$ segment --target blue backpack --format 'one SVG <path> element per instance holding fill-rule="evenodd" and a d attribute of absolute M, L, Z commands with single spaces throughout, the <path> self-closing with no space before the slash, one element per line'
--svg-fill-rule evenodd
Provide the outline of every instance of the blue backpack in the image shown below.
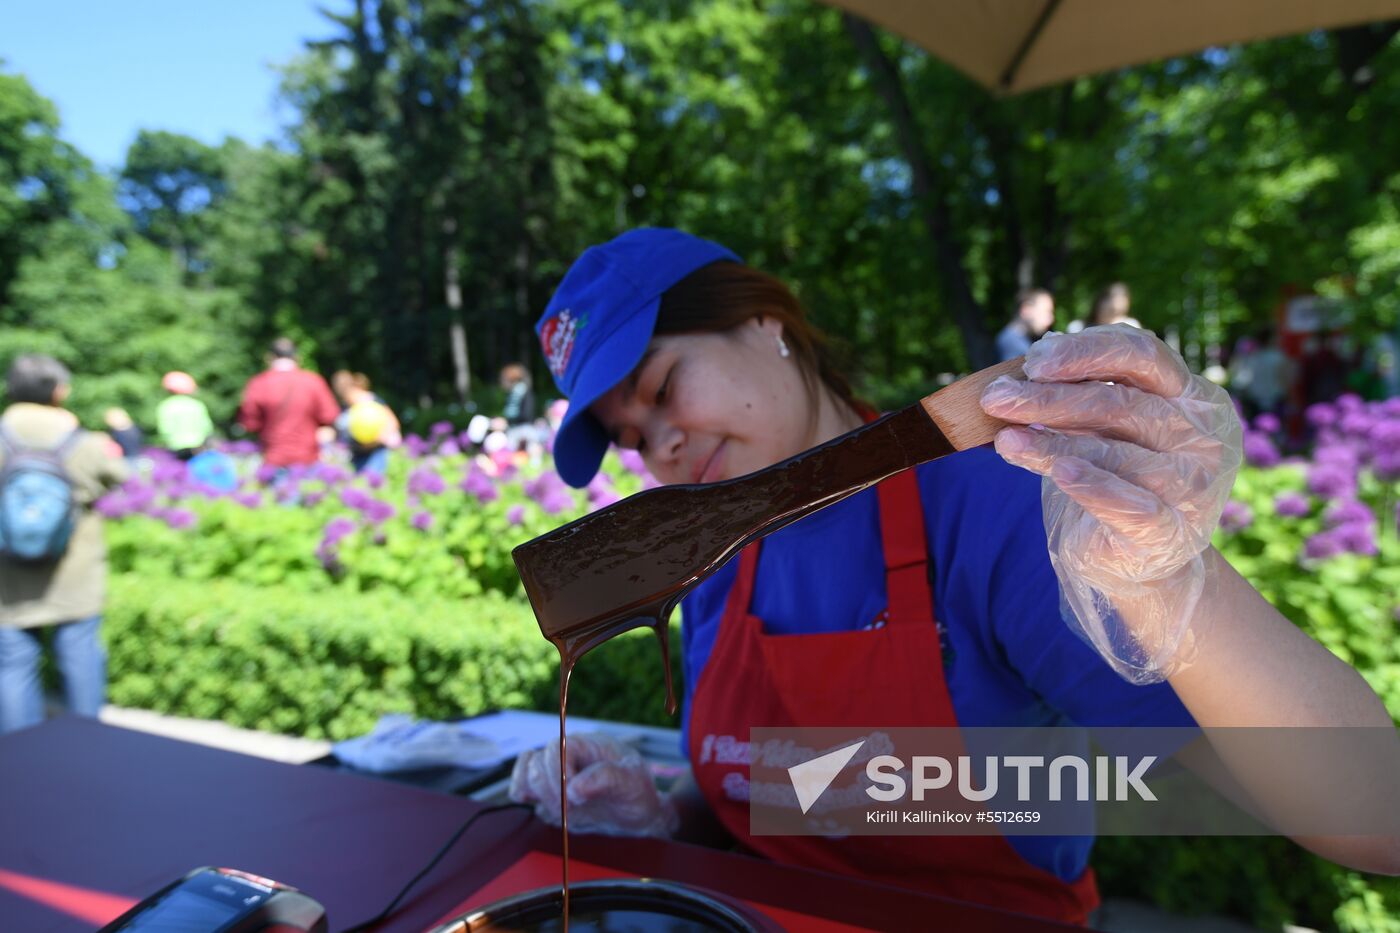
<path fill-rule="evenodd" d="M 64 464 L 67 454 L 83 432 L 76 428 L 55 448 L 33 448 L 20 444 L 4 425 L 0 423 L 0 443 L 5 459 L 0 471 L 0 556 L 16 561 L 36 563 L 57 561 L 65 553 L 76 523 L 78 514 L 73 485 Z"/>

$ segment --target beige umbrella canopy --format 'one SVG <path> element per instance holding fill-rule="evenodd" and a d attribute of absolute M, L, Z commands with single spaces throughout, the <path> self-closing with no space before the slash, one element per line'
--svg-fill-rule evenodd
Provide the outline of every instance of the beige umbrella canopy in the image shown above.
<path fill-rule="evenodd" d="M 1207 47 L 1293 34 L 1323 28 L 1332 29 L 1400 17 L 1400 0 L 825 0 L 911 40 L 990 89 L 1004 93 L 1016 93 L 1086 75 L 1195 52 Z"/>

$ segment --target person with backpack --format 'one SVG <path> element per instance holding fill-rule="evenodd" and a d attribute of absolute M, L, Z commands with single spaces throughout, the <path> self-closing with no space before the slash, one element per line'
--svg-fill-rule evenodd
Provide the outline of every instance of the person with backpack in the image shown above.
<path fill-rule="evenodd" d="M 100 517 L 91 506 L 105 490 L 122 482 L 129 471 L 118 446 L 104 434 L 82 431 L 75 416 L 63 407 L 70 390 L 71 374 L 60 362 L 46 355 L 26 354 L 15 359 L 7 374 L 8 406 L 0 416 L 0 734 L 41 723 L 44 717 L 44 700 L 40 681 L 41 631 L 52 628 L 52 644 L 70 712 L 95 718 L 105 698 L 106 656 L 100 636 L 107 572 L 107 554 Z"/>

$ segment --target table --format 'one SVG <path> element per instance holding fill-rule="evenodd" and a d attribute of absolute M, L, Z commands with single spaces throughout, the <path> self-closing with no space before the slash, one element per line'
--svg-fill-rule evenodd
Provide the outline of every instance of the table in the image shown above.
<path fill-rule="evenodd" d="M 241 868 L 294 885 L 325 904 L 333 931 L 358 923 L 377 913 L 481 804 L 468 799 L 324 769 L 278 763 L 108 726 L 92 720 L 65 718 L 0 737 L 0 914 L 5 929 L 37 933 L 91 931 L 130 904 L 199 865 Z M 669 841 L 575 837 L 575 857 L 609 870 L 688 881 L 738 897 L 878 929 L 896 930 L 930 926 L 984 931 L 1061 930 L 1065 927 L 952 901 Z M 560 836 L 522 811 L 485 816 L 414 890 L 395 914 L 377 929 L 394 933 L 425 930 L 530 853 L 557 854 Z"/>

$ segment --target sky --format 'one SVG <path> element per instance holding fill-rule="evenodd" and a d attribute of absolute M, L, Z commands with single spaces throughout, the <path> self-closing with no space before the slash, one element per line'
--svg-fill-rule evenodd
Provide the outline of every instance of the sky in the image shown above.
<path fill-rule="evenodd" d="M 278 135 L 278 117 L 274 97 L 279 78 L 273 68 L 298 54 L 305 38 L 325 38 L 335 28 L 317 12 L 314 0 L 0 0 L 0 69 L 20 73 L 59 109 L 62 137 L 104 168 L 118 167 L 140 128 L 184 133 L 212 145 L 231 135 L 256 143 Z M 346 0 L 324 0 L 319 5 L 338 10 L 351 6 Z"/>

